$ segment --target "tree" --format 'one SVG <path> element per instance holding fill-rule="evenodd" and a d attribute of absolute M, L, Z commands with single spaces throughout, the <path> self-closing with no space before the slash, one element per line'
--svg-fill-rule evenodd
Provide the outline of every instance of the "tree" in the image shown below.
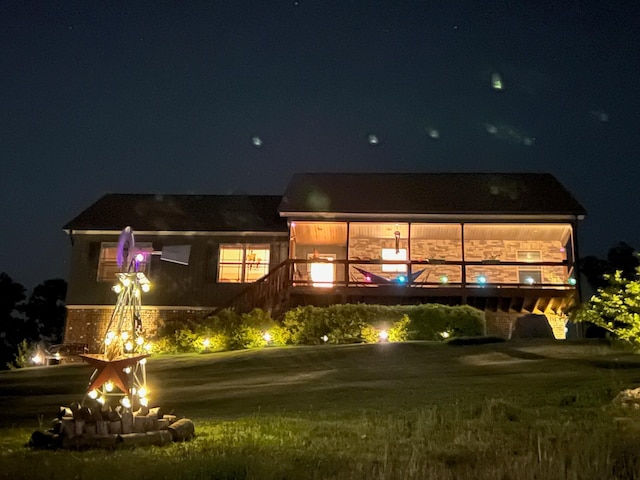
<path fill-rule="evenodd" d="M 14 282 L 10 276 L 3 271 L 0 275 L 0 368 L 4 368 L 7 363 L 12 361 L 17 348 L 18 343 L 22 340 L 24 331 L 24 318 L 20 316 L 20 311 L 25 298 L 25 289 L 21 284 Z"/>
<path fill-rule="evenodd" d="M 636 267 L 635 278 L 628 279 L 624 277 L 623 272 L 619 270 L 612 274 L 604 275 L 608 282 L 608 286 L 598 289 L 597 293 L 586 303 L 576 310 L 572 319 L 577 322 L 589 322 L 603 328 L 617 337 L 630 343 L 635 347 L 640 347 L 640 267 Z"/>
<path fill-rule="evenodd" d="M 67 282 L 62 279 L 47 280 L 35 287 L 24 309 L 27 321 L 26 324 L 28 329 L 25 336 L 26 340 L 42 340 L 48 343 L 58 343 L 62 342 L 63 331 L 66 313 L 66 306 L 64 302 L 66 297 L 67 286 Z"/>
<path fill-rule="evenodd" d="M 621 271 L 624 278 L 632 278 L 635 274 L 635 270 L 640 264 L 640 258 L 635 254 L 635 249 L 624 242 L 620 242 L 609 249 L 606 260 L 591 256 L 584 257 L 580 261 L 580 270 L 585 276 L 591 287 L 595 290 L 606 287 L 608 282 L 604 275 L 613 274 L 617 271 Z"/>

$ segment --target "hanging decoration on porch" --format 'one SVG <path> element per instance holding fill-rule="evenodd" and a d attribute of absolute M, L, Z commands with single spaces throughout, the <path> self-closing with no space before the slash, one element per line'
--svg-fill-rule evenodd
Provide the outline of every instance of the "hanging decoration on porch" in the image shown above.
<path fill-rule="evenodd" d="M 400 251 L 400 237 L 401 233 L 399 230 L 395 230 L 397 231 L 394 231 L 395 243 L 395 249 L 397 255 Z"/>

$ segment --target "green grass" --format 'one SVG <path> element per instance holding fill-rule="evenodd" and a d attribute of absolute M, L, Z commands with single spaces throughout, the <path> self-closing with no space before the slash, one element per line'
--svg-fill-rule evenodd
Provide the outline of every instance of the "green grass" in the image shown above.
<path fill-rule="evenodd" d="M 616 411 L 609 403 L 622 388 L 635 387 L 640 381 L 640 360 L 626 352 L 599 345 L 555 342 L 527 342 L 469 346 L 453 346 L 423 342 L 397 344 L 272 348 L 250 351 L 151 358 L 146 368 L 155 403 L 194 420 L 197 437 L 192 441 L 168 446 L 109 451 L 37 451 L 24 447 L 32 431 L 47 428 L 58 407 L 81 399 L 91 371 L 87 366 L 59 366 L 0 372 L 0 478 L 59 479 L 145 478 L 164 479 L 423 479 L 427 478 L 458 479 L 573 479 L 640 478 L 640 416 L 635 412 Z"/>

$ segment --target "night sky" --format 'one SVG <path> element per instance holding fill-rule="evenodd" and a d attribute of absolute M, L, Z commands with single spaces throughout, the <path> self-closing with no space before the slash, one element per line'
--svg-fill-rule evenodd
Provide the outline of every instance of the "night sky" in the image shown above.
<path fill-rule="evenodd" d="M 581 253 L 601 256 L 620 240 L 640 248 L 639 214 L 640 148 L 640 3 L 635 1 L 427 1 L 241 0 L 190 2 L 65 0 L 60 2 L 4 0 L 0 4 L 0 200 L 0 269 L 29 289 L 48 278 L 67 278 L 71 246 L 61 227 L 105 193 L 282 194 L 292 173 L 328 171 L 395 172 L 550 172 L 566 185 L 590 213 L 581 228 Z"/>

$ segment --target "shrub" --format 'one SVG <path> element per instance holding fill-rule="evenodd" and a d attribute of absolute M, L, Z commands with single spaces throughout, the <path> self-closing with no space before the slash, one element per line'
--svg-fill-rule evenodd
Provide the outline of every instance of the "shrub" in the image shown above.
<path fill-rule="evenodd" d="M 406 307 L 410 320 L 408 338 L 414 340 L 441 340 L 445 337 L 468 336 L 479 336 L 484 334 L 484 317 L 482 312 L 472 307 L 466 306 L 448 306 L 437 304 L 424 304 Z"/>

